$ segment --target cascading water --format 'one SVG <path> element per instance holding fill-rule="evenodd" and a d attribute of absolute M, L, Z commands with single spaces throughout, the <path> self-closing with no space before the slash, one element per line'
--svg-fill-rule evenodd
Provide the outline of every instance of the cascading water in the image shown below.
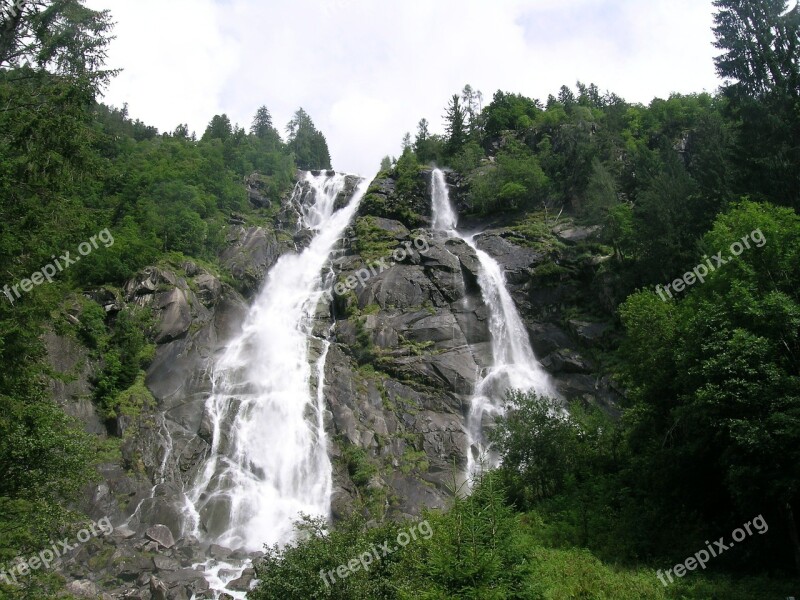
<path fill-rule="evenodd" d="M 345 187 L 346 176 L 337 174 L 308 175 L 296 187 L 292 200 L 300 210 L 300 225 L 316 233 L 308 246 L 301 253 L 282 256 L 270 271 L 262 289 L 249 312 L 240 334 L 228 345 L 212 369 L 212 392 L 205 405 L 212 425 L 213 441 L 209 458 L 187 494 L 186 511 L 190 532 L 202 541 L 257 552 L 266 544 L 291 542 L 294 523 L 300 513 L 328 516 L 332 486 L 332 472 L 324 427 L 323 378 L 327 344 L 324 340 L 313 371 L 317 379 L 317 393 L 312 390 L 312 366 L 308 358 L 315 309 L 331 280 L 322 273 L 332 251 L 352 217 L 370 182 L 362 180 L 348 205 L 335 212 L 336 199 Z"/>
<path fill-rule="evenodd" d="M 497 465 L 497 457 L 492 454 L 484 435 L 485 420 L 503 414 L 505 392 L 510 389 L 532 391 L 544 395 L 555 396 L 556 392 L 548 375 L 541 366 L 535 356 L 522 320 L 507 289 L 502 269 L 492 257 L 478 248 L 474 241 L 475 234 L 463 235 L 456 230 L 457 217 L 450 203 L 449 192 L 444 173 L 436 168 L 431 175 L 433 228 L 463 240 L 475 251 L 481 266 L 478 282 L 482 296 L 490 315 L 489 325 L 493 364 L 481 374 L 471 399 L 467 421 L 468 453 L 467 478 L 468 484 L 482 467 L 493 467 Z"/>
<path fill-rule="evenodd" d="M 432 194 L 432 229 L 451 233 L 457 237 L 461 237 L 456 230 L 457 224 L 457 216 L 449 200 L 449 193 L 445 175 L 441 169 L 434 169 L 432 173 L 432 180 L 431 184 Z"/>

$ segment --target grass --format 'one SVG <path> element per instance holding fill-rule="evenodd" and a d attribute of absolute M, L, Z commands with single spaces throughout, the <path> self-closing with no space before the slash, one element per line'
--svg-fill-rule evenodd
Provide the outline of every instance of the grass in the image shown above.
<path fill-rule="evenodd" d="M 357 251 L 364 260 L 368 262 L 390 256 L 396 247 L 397 242 L 393 235 L 387 231 L 375 225 L 374 217 L 361 217 L 356 220 L 355 224 L 356 240 L 355 245 Z"/>
<path fill-rule="evenodd" d="M 662 585 L 652 572 L 646 569 L 620 569 L 603 563 L 587 550 L 581 549 L 555 549 L 536 547 L 531 552 L 532 573 L 531 578 L 542 600 L 563 600 L 582 599 L 605 600 L 629 600 L 662 599 L 667 598 Z"/>
<path fill-rule="evenodd" d="M 656 574 L 659 567 L 649 565 L 622 565 L 603 561 L 587 549 L 575 547 L 555 547 L 541 539 L 541 528 L 548 523 L 533 513 L 518 516 L 523 542 L 530 565 L 532 597 L 544 600 L 750 600 L 758 598 L 782 600 L 790 596 L 798 596 L 800 581 L 759 576 L 735 576 L 705 571 L 688 572 L 683 578 L 674 577 L 674 581 L 665 587 Z"/>
<path fill-rule="evenodd" d="M 604 563 L 585 549 L 558 549 L 535 547 L 530 554 L 532 568 L 531 579 L 536 590 L 542 600 L 571 600 L 575 599 L 610 600 L 750 600 L 758 598 L 782 600 L 797 593 L 800 585 L 793 581 L 753 576 L 742 578 L 710 573 L 692 572 L 665 587 L 658 578 L 655 569 L 644 567 L 623 567 Z"/>
<path fill-rule="evenodd" d="M 665 587 L 656 575 L 656 570 L 649 568 L 625 568 L 601 562 L 587 550 L 575 548 L 561 550 L 549 548 L 537 547 L 531 553 L 531 585 L 541 600 L 571 600 L 577 598 L 598 600 L 750 600 L 757 598 L 773 598 L 782 600 L 798 592 L 797 582 L 763 577 L 734 577 L 726 575 L 692 572 Z"/>
<path fill-rule="evenodd" d="M 508 240 L 521 246 L 532 248 L 539 251 L 548 252 L 555 250 L 560 250 L 565 248 L 565 244 L 559 240 L 551 230 L 552 226 L 545 223 L 545 214 L 542 210 L 524 214 L 507 228 L 511 234 L 508 238 Z"/>

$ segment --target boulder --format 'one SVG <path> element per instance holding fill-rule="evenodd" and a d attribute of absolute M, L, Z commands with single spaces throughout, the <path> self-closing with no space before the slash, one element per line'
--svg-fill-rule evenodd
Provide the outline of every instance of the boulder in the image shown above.
<path fill-rule="evenodd" d="M 553 228 L 553 233 L 562 241 L 569 244 L 573 244 L 588 239 L 593 236 L 596 232 L 600 230 L 600 226 L 582 227 L 569 224 L 563 224 Z"/>
<path fill-rule="evenodd" d="M 101 590 L 94 582 L 87 580 L 70 581 L 66 586 L 66 591 L 77 598 L 85 598 L 94 600 L 101 596 Z"/>
<path fill-rule="evenodd" d="M 204 273 L 195 277 L 194 281 L 198 289 L 197 296 L 206 307 L 214 306 L 220 298 L 222 290 L 222 286 L 220 280 L 208 273 Z"/>
<path fill-rule="evenodd" d="M 227 587 L 233 591 L 248 591 L 250 588 L 250 584 L 255 580 L 255 572 L 253 568 L 249 568 L 244 570 L 240 577 L 230 582 Z"/>
<path fill-rule="evenodd" d="M 158 543 L 162 548 L 171 548 L 176 544 L 172 533 L 169 528 L 161 524 L 157 524 L 147 529 L 145 535 L 148 539 Z"/>
<path fill-rule="evenodd" d="M 160 580 L 155 577 L 151 577 L 149 581 L 149 591 L 150 591 L 152 600 L 169 600 L 169 591 L 167 586 L 164 582 Z"/>
<path fill-rule="evenodd" d="M 180 569 L 181 565 L 179 561 L 173 558 L 166 556 L 158 555 L 153 558 L 154 565 L 157 571 L 175 571 Z"/>

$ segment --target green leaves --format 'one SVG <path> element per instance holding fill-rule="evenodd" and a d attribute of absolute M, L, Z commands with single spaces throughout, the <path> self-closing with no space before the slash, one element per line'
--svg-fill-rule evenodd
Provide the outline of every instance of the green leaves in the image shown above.
<path fill-rule="evenodd" d="M 470 196 L 475 212 L 486 214 L 498 210 L 515 210 L 523 208 L 529 209 L 540 206 L 545 197 L 549 182 L 536 157 L 527 147 L 515 140 L 509 139 L 503 149 L 498 154 L 494 165 L 476 172 L 471 179 L 471 189 Z"/>
<path fill-rule="evenodd" d="M 702 248 L 710 255 L 720 251 L 727 257 L 733 243 L 742 243 L 742 254 L 711 272 L 705 282 L 694 285 L 681 300 L 664 302 L 651 292 L 640 292 L 629 297 L 619 311 L 629 336 L 622 348 L 634 407 L 628 411 L 629 427 L 628 436 L 640 470 L 657 472 L 664 491 L 651 497 L 660 514 L 672 511 L 681 518 L 698 519 L 698 528 L 725 530 L 731 525 L 727 515 L 770 511 L 770 518 L 779 523 L 781 503 L 797 497 L 800 474 L 800 306 L 798 256 L 800 241 L 800 221 L 793 210 L 745 201 L 716 219 L 710 231 L 703 237 Z M 775 542 L 752 553 L 775 557 L 779 543 Z"/>

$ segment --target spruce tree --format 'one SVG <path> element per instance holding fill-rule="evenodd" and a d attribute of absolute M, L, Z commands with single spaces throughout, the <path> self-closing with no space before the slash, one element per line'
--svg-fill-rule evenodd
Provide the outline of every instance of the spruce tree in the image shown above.
<path fill-rule="evenodd" d="M 714 0 L 714 5 L 718 10 L 714 18 L 715 47 L 725 52 L 715 59 L 718 74 L 724 79 L 735 81 L 737 86 L 747 95 L 759 97 L 769 92 L 774 92 L 797 99 L 800 94 L 800 9 L 797 5 L 787 13 L 787 0 Z"/>
<path fill-rule="evenodd" d="M 458 95 L 454 94 L 451 98 L 445 115 L 446 125 L 446 144 L 445 148 L 448 155 L 452 157 L 459 153 L 466 141 L 466 114 Z"/>
<path fill-rule="evenodd" d="M 330 169 L 332 164 L 326 140 L 323 134 L 317 130 L 311 118 L 301 107 L 287 125 L 288 139 L 288 147 L 294 154 L 298 168 L 306 170 Z"/>

